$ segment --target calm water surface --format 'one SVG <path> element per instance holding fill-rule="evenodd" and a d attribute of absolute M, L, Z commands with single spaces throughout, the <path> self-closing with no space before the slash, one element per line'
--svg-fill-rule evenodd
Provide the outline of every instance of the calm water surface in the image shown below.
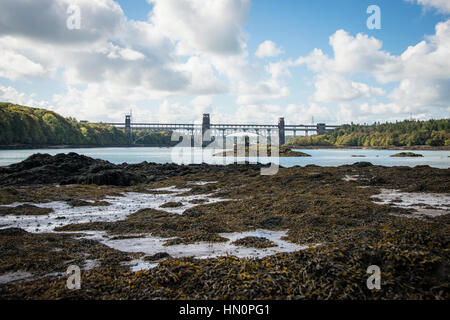
<path fill-rule="evenodd" d="M 132 147 L 130 148 L 88 148 L 66 149 L 43 149 L 21 150 L 0 150 L 0 166 L 3 166 L 22 161 L 34 153 L 47 153 L 53 155 L 60 153 L 65 153 L 74 152 L 95 158 L 106 160 L 116 164 L 125 163 L 139 163 L 143 161 L 161 163 L 175 163 L 182 164 L 196 163 L 225 164 L 234 162 L 234 158 L 212 157 L 214 153 L 220 152 L 220 150 L 205 149 L 197 148 L 192 149 L 188 148 L 154 148 Z M 279 158 L 279 165 L 286 167 L 291 167 L 297 165 L 304 166 L 309 164 L 313 164 L 321 166 L 337 166 L 347 164 L 351 164 L 361 161 L 367 161 L 377 165 L 390 166 L 407 166 L 428 165 L 432 167 L 443 168 L 450 168 L 450 151 L 411 151 L 423 155 L 423 158 L 394 158 L 389 156 L 402 151 L 396 150 L 345 149 L 295 149 L 309 154 L 313 157 Z M 267 163 L 274 159 L 266 158 L 260 158 L 259 162 Z M 365 156 L 363 157 L 353 157 L 355 156 Z"/>

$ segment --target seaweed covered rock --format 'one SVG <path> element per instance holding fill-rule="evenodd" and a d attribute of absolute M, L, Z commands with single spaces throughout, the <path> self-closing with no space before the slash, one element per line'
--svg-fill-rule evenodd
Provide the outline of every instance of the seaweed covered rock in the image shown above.
<path fill-rule="evenodd" d="M 15 207 L 0 207 L 0 216 L 7 215 L 25 216 L 30 215 L 46 215 L 54 211 L 50 208 L 41 208 L 33 205 L 27 204 L 23 204 Z"/>
<path fill-rule="evenodd" d="M 146 256 L 142 259 L 145 261 L 154 262 L 152 261 L 157 261 L 168 258 L 172 258 L 171 257 L 168 253 L 164 252 L 160 252 L 150 256 Z"/>
<path fill-rule="evenodd" d="M 210 172 L 210 173 L 225 172 L 223 173 L 257 171 L 266 165 L 258 164 L 239 164 L 227 166 L 216 166 L 205 164 L 186 165 L 149 163 L 145 161 L 138 164 L 126 164 L 116 165 L 104 160 L 96 159 L 74 153 L 67 154 L 58 154 L 54 156 L 47 154 L 37 154 L 33 155 L 21 162 L 5 167 L 0 167 L 0 185 L 6 186 L 17 185 L 31 185 L 54 184 L 68 185 L 69 184 L 90 184 L 101 185 L 130 186 L 140 184 L 165 180 L 169 177 L 179 177 L 191 174 Z"/>
<path fill-rule="evenodd" d="M 20 228 L 14 228 L 14 227 L 12 228 L 0 229 L 0 236 L 14 236 L 27 234 L 28 232 Z"/>
<path fill-rule="evenodd" d="M 260 237 L 249 236 L 237 240 L 232 243 L 232 244 L 236 246 L 240 246 L 252 248 L 266 248 L 275 247 L 278 245 L 266 238 Z"/>
<path fill-rule="evenodd" d="M 167 202 L 160 206 L 162 208 L 173 208 L 182 207 L 183 205 L 183 203 L 181 202 Z"/>
<path fill-rule="evenodd" d="M 398 153 L 390 156 L 393 157 L 423 157 L 423 155 L 422 154 L 418 154 L 411 152 L 402 152 Z"/>

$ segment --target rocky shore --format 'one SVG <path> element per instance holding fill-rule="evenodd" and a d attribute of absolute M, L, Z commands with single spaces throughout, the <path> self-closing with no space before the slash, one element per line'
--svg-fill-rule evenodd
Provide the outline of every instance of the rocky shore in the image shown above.
<path fill-rule="evenodd" d="M 314 166 L 283 168 L 274 176 L 260 176 L 261 165 L 242 165 L 215 166 L 203 164 L 185 166 L 149 163 L 117 165 L 72 153 L 53 156 L 37 154 L 20 163 L 0 168 L 0 299 L 450 299 L 450 293 L 450 215 L 450 204 L 446 203 L 450 192 L 450 170 L 426 167 L 383 167 L 364 162 L 338 167 L 322 167 Z M 233 241 L 230 235 L 255 230 L 286 231 L 282 240 L 305 249 L 263 255 L 257 258 L 223 254 L 206 258 L 173 255 L 175 247 L 189 248 L 199 243 L 214 246 L 226 245 L 241 250 L 276 250 L 280 245 L 270 239 L 260 236 L 243 236 Z M 63 205 L 67 213 L 60 225 L 50 226 L 43 233 L 17 227 L 15 219 L 51 216 L 57 213 L 41 209 L 44 203 Z M 111 197 L 125 197 L 128 193 L 162 200 L 159 206 L 144 201 L 137 210 L 118 219 L 100 219 L 114 205 Z M 149 254 L 141 247 L 118 250 L 114 243 L 138 243 L 152 237 L 164 240 L 160 252 Z M 74 264 L 82 267 L 82 283 L 80 291 L 66 289 L 66 268 Z M 69 221 L 71 209 L 100 210 L 100 218 L 77 222 Z M 377 265 L 381 270 L 381 290 L 367 289 L 367 267 Z M 156 265 L 136 272 L 130 268 L 130 263 L 137 260 Z M 382 204 L 377 199 L 388 190 L 396 190 L 398 197 Z M 401 194 L 418 196 L 411 205 L 401 198 Z M 427 196 L 438 200 L 427 203 Z"/>

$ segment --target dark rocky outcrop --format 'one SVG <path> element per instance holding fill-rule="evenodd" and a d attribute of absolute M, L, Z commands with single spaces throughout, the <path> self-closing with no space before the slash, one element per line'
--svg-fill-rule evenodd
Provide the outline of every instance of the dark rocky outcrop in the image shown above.
<path fill-rule="evenodd" d="M 0 167 L 0 184 L 5 186 L 10 185 L 62 184 L 60 185 L 77 184 L 89 184 L 123 186 L 128 186 L 164 180 L 168 177 L 181 176 L 203 172 L 244 172 L 250 169 L 258 170 L 264 165 L 258 164 L 237 164 L 225 166 L 216 166 L 204 164 L 184 165 L 149 163 L 145 161 L 138 164 L 125 164 L 116 165 L 104 160 L 96 159 L 74 153 L 53 155 L 46 154 L 34 154 L 22 162 L 5 167 Z"/>
<path fill-rule="evenodd" d="M 152 262 L 157 261 L 168 258 L 172 258 L 171 257 L 168 253 L 164 252 L 160 252 L 153 255 L 144 257 L 143 260 L 146 261 Z"/>
<path fill-rule="evenodd" d="M 14 228 L 14 227 L 12 228 L 0 229 L 0 236 L 14 236 L 27 234 L 28 232 L 20 228 Z"/>
<path fill-rule="evenodd" d="M 5 215 L 14 215 L 18 216 L 35 215 L 46 215 L 54 211 L 50 208 L 43 208 L 39 207 L 29 204 L 23 204 L 15 207 L 0 207 L 0 216 Z"/>

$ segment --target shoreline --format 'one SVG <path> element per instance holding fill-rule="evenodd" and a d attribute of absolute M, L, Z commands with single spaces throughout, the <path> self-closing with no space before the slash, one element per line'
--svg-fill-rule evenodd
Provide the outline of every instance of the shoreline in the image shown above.
<path fill-rule="evenodd" d="M 145 145 L 141 144 L 137 145 L 126 145 L 118 144 L 116 145 L 0 145 L 0 150 L 27 150 L 50 149 L 82 149 L 105 148 L 133 148 L 137 147 L 152 148 L 170 148 L 174 146 L 163 144 L 157 144 Z"/>
<path fill-rule="evenodd" d="M 377 146 L 323 146 L 299 146 L 289 146 L 289 148 L 294 149 L 341 149 L 346 150 L 344 149 L 351 150 L 415 150 L 420 151 L 418 150 L 427 151 L 450 151 L 450 146 L 440 146 L 436 147 L 432 146 L 389 146 L 385 147 Z"/>
<path fill-rule="evenodd" d="M 106 148 L 170 148 L 176 145 L 158 144 L 150 144 L 126 145 L 118 144 L 116 145 L 0 145 L 0 150 L 27 150 L 50 149 L 83 149 Z M 286 146 L 290 149 L 326 149 L 359 150 L 394 150 L 439 151 L 450 151 L 450 146 L 440 146 L 436 147 L 430 146 L 392 146 L 384 147 L 370 146 L 372 147 L 364 146 Z"/>

